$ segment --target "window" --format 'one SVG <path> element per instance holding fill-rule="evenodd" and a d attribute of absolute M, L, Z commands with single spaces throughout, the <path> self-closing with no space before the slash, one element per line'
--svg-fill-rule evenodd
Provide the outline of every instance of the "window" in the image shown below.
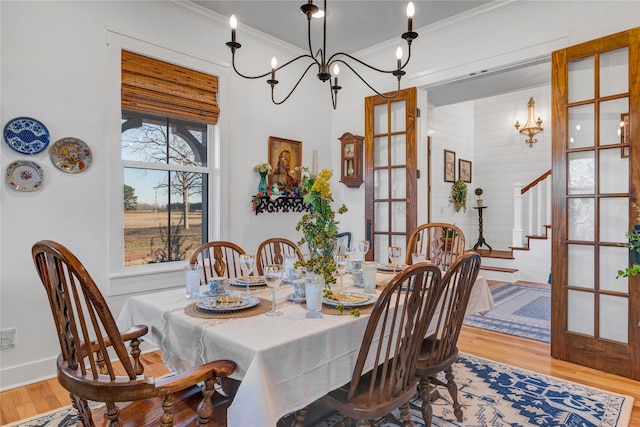
<path fill-rule="evenodd" d="M 125 267 L 185 260 L 196 246 L 208 239 L 209 180 L 211 173 L 208 157 L 210 149 L 210 128 L 217 122 L 219 111 L 217 104 L 218 77 L 128 51 L 121 50 L 121 161 L 123 172 L 122 202 L 123 220 L 123 254 Z"/>
<path fill-rule="evenodd" d="M 207 239 L 207 223 L 209 170 L 207 166 L 207 124 L 122 111 L 122 158 L 124 183 L 123 194 L 124 226 L 124 266 L 187 260 L 192 249 Z"/>

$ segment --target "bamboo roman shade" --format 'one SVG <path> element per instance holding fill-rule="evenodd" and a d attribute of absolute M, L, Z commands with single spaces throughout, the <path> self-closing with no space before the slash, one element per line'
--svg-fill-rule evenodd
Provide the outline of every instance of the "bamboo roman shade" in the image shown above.
<path fill-rule="evenodd" d="M 193 121 L 216 124 L 220 112 L 217 102 L 218 81 L 217 77 L 123 50 L 122 55 L 122 101 L 121 106 L 123 110 L 157 114 L 165 116 Z"/>

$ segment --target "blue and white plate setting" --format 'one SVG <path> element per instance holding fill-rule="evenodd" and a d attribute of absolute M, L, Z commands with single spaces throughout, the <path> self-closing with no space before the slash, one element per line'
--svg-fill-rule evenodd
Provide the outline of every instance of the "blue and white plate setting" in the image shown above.
<path fill-rule="evenodd" d="M 20 153 L 31 155 L 39 153 L 46 149 L 50 141 L 50 135 L 48 130 L 44 124 L 35 119 L 27 117 L 19 117 L 11 120 L 5 125 L 3 134 L 6 143 L 14 150 Z"/>

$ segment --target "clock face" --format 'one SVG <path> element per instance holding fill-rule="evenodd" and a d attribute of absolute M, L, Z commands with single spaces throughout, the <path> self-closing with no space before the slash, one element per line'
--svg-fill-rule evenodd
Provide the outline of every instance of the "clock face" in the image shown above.
<path fill-rule="evenodd" d="M 344 158 L 352 158 L 354 155 L 355 144 L 354 143 L 350 143 L 348 144 L 344 144 L 344 154 L 343 152 Z"/>

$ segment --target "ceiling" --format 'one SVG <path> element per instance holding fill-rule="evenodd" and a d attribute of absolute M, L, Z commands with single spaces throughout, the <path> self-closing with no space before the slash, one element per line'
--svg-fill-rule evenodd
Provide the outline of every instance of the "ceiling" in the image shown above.
<path fill-rule="evenodd" d="M 375 0 L 371 1 L 355 0 L 333 0 L 327 2 L 327 50 L 332 53 L 338 50 L 351 53 L 397 37 L 404 47 L 405 42 L 399 36 L 407 30 L 406 1 L 396 0 Z M 308 49 L 307 36 L 307 19 L 299 10 L 305 0 L 250 0 L 244 1 L 190 0 L 194 3 L 228 17 L 235 13 L 239 23 L 238 30 L 245 25 L 304 49 Z M 491 2 L 484 0 L 413 0 L 415 9 L 413 30 L 415 30 Z M 312 32 L 320 36 L 322 32 L 322 19 L 312 19 Z M 313 50 L 319 49 L 321 41 L 318 37 Z M 314 3 L 322 9 L 324 3 L 319 0 Z M 395 58 L 395 51 L 390 54 Z"/>
<path fill-rule="evenodd" d="M 405 43 L 400 37 L 401 33 L 407 31 L 406 1 L 394 0 L 332 0 L 327 3 L 327 51 L 329 55 L 339 51 L 353 53 L 397 37 L 399 46 L 405 47 Z M 230 1 L 208 0 L 190 0 L 190 1 L 224 16 L 235 14 L 238 20 L 238 42 L 243 43 L 242 26 L 248 26 L 307 51 L 307 20 L 299 9 L 305 0 L 240 0 Z M 428 103 L 436 107 L 505 93 L 550 83 L 550 58 L 546 57 L 529 62 L 458 78 L 428 88 Z M 492 2 L 481 0 L 412 0 L 416 9 L 412 28 L 416 30 Z M 312 45 L 315 53 L 322 45 L 322 19 L 313 19 L 312 24 Z M 315 4 L 322 8 L 324 3 L 316 0 Z M 395 52 L 389 54 L 394 58 Z"/>

